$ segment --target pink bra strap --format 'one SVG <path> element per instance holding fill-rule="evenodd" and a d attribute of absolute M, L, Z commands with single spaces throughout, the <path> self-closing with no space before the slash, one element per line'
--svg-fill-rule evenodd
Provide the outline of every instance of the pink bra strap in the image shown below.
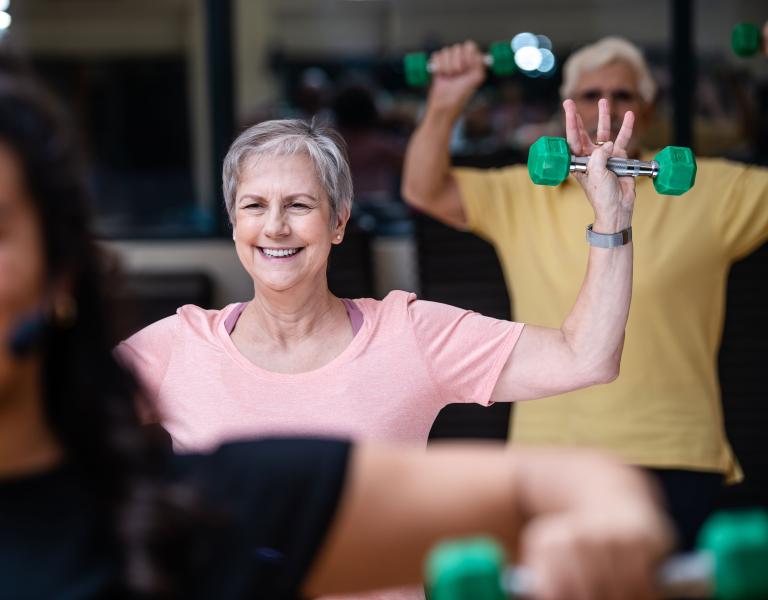
<path fill-rule="evenodd" d="M 247 302 L 244 302 L 237 305 L 233 311 L 229 314 L 225 321 L 224 325 L 228 335 L 231 335 L 239 318 L 247 305 Z"/>
<path fill-rule="evenodd" d="M 342 302 L 343 302 L 350 320 L 353 332 L 353 336 L 357 335 L 363 324 L 364 320 L 364 316 L 362 312 L 354 302 L 353 300 L 342 298 Z"/>

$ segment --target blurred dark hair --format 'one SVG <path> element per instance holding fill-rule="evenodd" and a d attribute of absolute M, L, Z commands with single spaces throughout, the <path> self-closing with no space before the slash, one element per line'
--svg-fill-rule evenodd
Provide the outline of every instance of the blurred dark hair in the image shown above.
<path fill-rule="evenodd" d="M 20 72 L 0 70 L 0 142 L 11 150 L 22 164 L 24 180 L 38 217 L 42 234 L 49 286 L 69 289 L 77 313 L 64 323 L 50 317 L 41 346 L 44 374 L 44 399 L 47 418 L 68 459 L 99 504 L 122 570 L 121 587 L 133 594 L 148 597 L 165 597 L 175 593 L 185 565 L 185 553 L 197 508 L 192 496 L 165 483 L 170 452 L 165 442 L 141 427 L 136 405 L 140 396 L 135 380 L 115 361 L 111 351 L 114 345 L 106 290 L 109 286 L 102 257 L 91 230 L 88 207 L 88 195 L 78 141 L 61 110 L 35 81 Z"/>

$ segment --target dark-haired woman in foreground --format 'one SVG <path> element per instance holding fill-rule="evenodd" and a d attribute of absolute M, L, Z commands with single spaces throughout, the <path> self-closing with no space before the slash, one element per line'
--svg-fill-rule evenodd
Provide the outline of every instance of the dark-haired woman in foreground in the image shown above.
<path fill-rule="evenodd" d="M 132 379 L 114 362 L 101 264 L 86 218 L 84 186 L 73 141 L 40 91 L 26 81 L 0 77 L 0 596 L 15 598 L 68 598 L 170 597 L 187 598 L 292 598 L 417 583 L 425 551 L 440 537 L 486 532 L 499 537 L 540 575 L 539 598 L 651 598 L 651 569 L 671 543 L 652 490 L 637 473 L 593 454 L 493 449 L 488 446 L 448 446 L 428 453 L 327 440 L 268 440 L 229 444 L 210 454 L 175 457 L 141 427 L 134 407 L 138 392 Z"/>

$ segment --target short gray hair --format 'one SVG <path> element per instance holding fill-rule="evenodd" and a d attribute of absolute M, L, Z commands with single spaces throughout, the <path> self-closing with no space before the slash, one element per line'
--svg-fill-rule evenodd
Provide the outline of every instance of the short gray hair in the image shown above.
<path fill-rule="evenodd" d="M 248 159 L 259 156 L 282 156 L 306 154 L 313 163 L 317 177 L 329 198 L 331 210 L 331 224 L 334 225 L 338 216 L 350 212 L 352 203 L 353 187 L 345 142 L 339 133 L 329 127 L 318 124 L 313 120 L 288 119 L 266 121 L 252 126 L 241 133 L 231 146 L 224 160 L 223 169 L 223 193 L 230 222 L 234 225 L 237 190 L 244 165 Z"/>
<path fill-rule="evenodd" d="M 562 99 L 570 98 L 574 92 L 578 81 L 584 73 L 597 69 L 614 62 L 624 62 L 633 68 L 637 76 L 639 93 L 645 102 L 650 104 L 654 99 L 656 92 L 656 83 L 652 77 L 647 63 L 639 48 L 624 38 L 609 36 L 582 48 L 570 56 L 563 67 L 563 82 L 560 89 Z"/>

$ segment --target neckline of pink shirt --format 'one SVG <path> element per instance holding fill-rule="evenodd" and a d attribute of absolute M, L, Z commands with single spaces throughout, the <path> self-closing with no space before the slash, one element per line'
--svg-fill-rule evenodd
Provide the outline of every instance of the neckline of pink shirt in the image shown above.
<path fill-rule="evenodd" d="M 255 364 L 240 352 L 231 338 L 230 333 L 234 328 L 247 303 L 241 303 L 229 306 L 224 309 L 220 319 L 215 327 L 216 333 L 225 352 L 246 372 L 275 382 L 288 383 L 307 381 L 314 381 L 317 377 L 334 372 L 358 355 L 361 348 L 365 347 L 372 331 L 370 327 L 365 327 L 365 309 L 356 303 L 350 301 L 354 310 L 350 314 L 350 308 L 345 300 L 345 304 L 353 327 L 353 337 L 351 342 L 340 354 L 324 365 L 312 370 L 295 373 L 289 373 L 267 370 Z M 360 314 L 353 318 L 354 313 Z"/>
<path fill-rule="evenodd" d="M 343 302 L 353 330 L 353 337 L 357 335 L 364 322 L 364 317 L 362 312 L 352 299 L 342 298 Z M 237 305 L 227 317 L 224 322 L 224 326 L 227 334 L 231 336 L 237 322 L 248 303 L 242 302 Z"/>

